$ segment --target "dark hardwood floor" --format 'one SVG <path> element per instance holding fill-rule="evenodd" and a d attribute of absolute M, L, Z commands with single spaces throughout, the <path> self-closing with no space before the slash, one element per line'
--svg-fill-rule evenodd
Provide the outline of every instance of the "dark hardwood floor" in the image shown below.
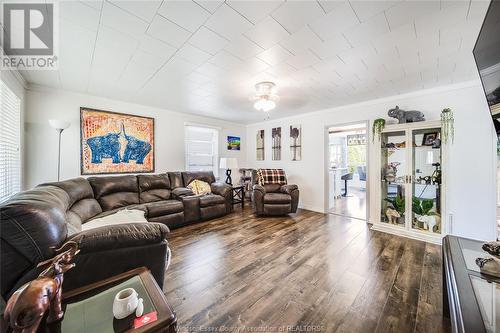
<path fill-rule="evenodd" d="M 223 218 L 174 230 L 169 237 L 173 258 L 165 279 L 165 294 L 177 313 L 179 329 L 185 332 L 215 331 L 238 332 L 246 331 L 269 332 L 289 331 L 364 332 L 449 332 L 449 321 L 442 321 L 441 252 L 439 246 L 373 231 L 363 221 L 302 210 L 288 217 L 268 218 L 256 218 L 249 207 L 243 210 L 236 208 L 234 213 Z"/>

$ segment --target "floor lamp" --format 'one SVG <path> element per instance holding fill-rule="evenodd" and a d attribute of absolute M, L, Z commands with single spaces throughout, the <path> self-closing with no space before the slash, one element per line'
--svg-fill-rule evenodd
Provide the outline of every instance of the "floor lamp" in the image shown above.
<path fill-rule="evenodd" d="M 50 126 L 58 131 L 58 156 L 57 177 L 57 181 L 60 181 L 60 172 L 61 152 L 61 136 L 62 132 L 70 126 L 70 122 L 65 121 L 61 120 L 51 119 L 49 122 Z"/>

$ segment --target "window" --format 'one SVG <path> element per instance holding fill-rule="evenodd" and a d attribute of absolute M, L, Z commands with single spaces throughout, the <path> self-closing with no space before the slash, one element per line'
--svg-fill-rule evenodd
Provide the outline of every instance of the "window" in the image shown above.
<path fill-rule="evenodd" d="M 4 201 L 12 195 L 19 191 L 21 186 L 21 172 L 20 147 L 21 135 L 20 131 L 21 121 L 20 98 L 15 95 L 7 86 L 3 81 L 0 81 L 0 202 Z"/>
<path fill-rule="evenodd" d="M 218 139 L 219 135 L 218 130 L 214 128 L 191 125 L 185 125 L 186 163 L 186 170 L 191 171 L 213 171 L 216 178 L 218 175 Z"/>

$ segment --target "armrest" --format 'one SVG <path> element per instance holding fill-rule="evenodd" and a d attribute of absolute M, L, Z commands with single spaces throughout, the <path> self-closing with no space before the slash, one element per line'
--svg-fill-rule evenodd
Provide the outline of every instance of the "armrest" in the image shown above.
<path fill-rule="evenodd" d="M 174 199 L 177 199 L 184 196 L 194 195 L 194 193 L 190 189 L 183 187 L 179 187 L 172 190 L 172 195 Z"/>
<path fill-rule="evenodd" d="M 88 253 L 123 248 L 147 245 L 164 242 L 170 230 L 165 224 L 149 222 L 147 223 L 134 223 L 106 226 L 80 232 L 67 239 L 72 240 L 78 243 L 81 253 Z"/>
<path fill-rule="evenodd" d="M 232 191 L 232 187 L 229 185 L 225 183 L 219 182 L 215 182 L 211 184 L 211 189 L 212 193 L 220 195 L 225 197 Z"/>
<path fill-rule="evenodd" d="M 263 186 L 256 184 L 257 185 L 253 185 L 253 189 L 254 191 L 258 191 L 262 193 L 264 195 L 266 192 L 265 188 Z"/>
<path fill-rule="evenodd" d="M 289 184 L 291 185 L 282 185 L 280 191 L 283 193 L 291 195 L 293 191 L 298 190 L 298 186 L 293 184 Z"/>

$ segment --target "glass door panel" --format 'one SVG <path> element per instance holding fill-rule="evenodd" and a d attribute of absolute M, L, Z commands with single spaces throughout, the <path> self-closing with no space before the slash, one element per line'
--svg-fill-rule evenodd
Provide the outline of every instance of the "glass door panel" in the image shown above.
<path fill-rule="evenodd" d="M 432 129 L 421 129 L 412 131 L 412 213 L 411 226 L 413 230 L 418 230 L 431 233 L 441 233 L 441 151 L 440 128 L 434 128 Z"/>
<path fill-rule="evenodd" d="M 404 228 L 405 224 L 406 205 L 405 200 L 405 188 L 407 172 L 406 135 L 405 131 L 392 132 L 382 133 L 381 138 L 381 192 L 382 196 L 381 211 L 381 221 L 390 224 Z"/>

